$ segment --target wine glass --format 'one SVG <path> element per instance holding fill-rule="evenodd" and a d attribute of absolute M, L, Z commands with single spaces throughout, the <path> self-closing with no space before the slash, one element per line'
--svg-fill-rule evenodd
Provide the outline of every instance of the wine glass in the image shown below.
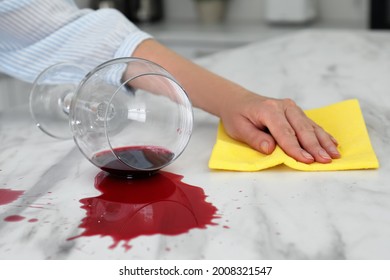
<path fill-rule="evenodd" d="M 91 71 L 81 65 L 73 63 L 61 63 L 53 65 L 42 72 L 34 82 L 30 95 L 30 110 L 33 118 L 40 129 L 47 134 L 58 139 L 64 139 L 73 138 L 79 149 L 90 162 L 105 171 L 117 175 L 131 178 L 141 176 L 148 176 L 173 162 L 183 152 L 189 141 L 193 126 L 193 116 L 191 103 L 185 91 L 169 72 L 160 66 L 148 60 L 128 57 L 110 60 L 98 66 Z"/>

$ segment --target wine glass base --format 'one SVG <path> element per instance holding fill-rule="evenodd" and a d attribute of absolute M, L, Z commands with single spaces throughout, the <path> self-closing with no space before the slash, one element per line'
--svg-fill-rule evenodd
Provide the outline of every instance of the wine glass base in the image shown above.
<path fill-rule="evenodd" d="M 43 71 L 34 82 L 33 86 L 30 93 L 30 111 L 32 116 L 36 123 L 37 127 L 47 134 L 55 138 L 64 139 L 68 139 L 72 138 L 72 135 L 69 124 L 69 113 L 71 105 L 71 101 L 74 94 L 80 81 L 84 76 L 86 71 L 78 66 L 72 64 L 60 63 L 52 66 Z"/>

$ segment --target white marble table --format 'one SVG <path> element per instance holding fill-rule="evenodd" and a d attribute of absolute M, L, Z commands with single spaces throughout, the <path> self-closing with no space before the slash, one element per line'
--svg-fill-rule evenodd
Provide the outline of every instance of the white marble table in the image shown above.
<path fill-rule="evenodd" d="M 195 109 L 195 124 L 193 137 L 184 154 L 165 171 L 183 176 L 184 183 L 201 188 L 207 196 L 206 200 L 218 209 L 214 224 L 202 229 L 195 228 L 184 234 L 140 236 L 127 242 L 121 241 L 112 250 L 113 239 L 109 236 L 103 237 L 98 235 L 67 240 L 71 237 L 82 234 L 85 229 L 79 227 L 86 214 L 79 200 L 101 195 L 94 185 L 94 178 L 100 171 L 82 156 L 72 141 L 58 141 L 45 135 L 35 127 L 27 112 L 12 110 L 0 114 L 0 189 L 18 191 L 21 195 L 15 200 L 0 205 L 0 259 L 390 259 L 390 165 L 388 159 L 390 155 L 390 33 L 355 32 L 323 30 L 302 32 L 203 58 L 199 63 L 258 92 L 276 97 L 292 97 L 305 109 L 319 107 L 350 98 L 359 98 L 373 146 L 382 166 L 377 170 L 330 172 L 300 172 L 282 166 L 259 172 L 245 173 L 208 170 L 207 162 L 215 140 L 218 119 Z M 4 221 L 14 214 L 25 218 L 19 221 Z M 153 219 L 153 212 L 144 216 Z"/>

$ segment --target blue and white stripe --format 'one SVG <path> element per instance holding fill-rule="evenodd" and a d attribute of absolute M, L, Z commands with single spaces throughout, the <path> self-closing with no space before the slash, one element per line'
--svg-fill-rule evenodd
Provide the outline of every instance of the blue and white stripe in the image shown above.
<path fill-rule="evenodd" d="M 78 9 L 73 0 L 0 0 L 0 71 L 16 78 L 31 82 L 35 79 L 40 72 L 51 65 L 61 62 L 76 62 L 90 69 L 110 59 L 131 55 L 135 49 L 142 41 L 152 36 L 140 30 L 119 12 L 113 9 L 103 9 L 95 11 L 88 9 Z"/>

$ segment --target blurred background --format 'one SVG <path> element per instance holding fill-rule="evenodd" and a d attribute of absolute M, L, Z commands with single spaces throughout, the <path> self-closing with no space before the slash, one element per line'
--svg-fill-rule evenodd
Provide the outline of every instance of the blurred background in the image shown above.
<path fill-rule="evenodd" d="M 151 34 L 157 39 L 187 58 L 194 59 L 232 48 L 309 28 L 361 30 L 390 29 L 390 0 L 74 0 L 79 7 L 96 9 L 107 8 L 117 8 L 142 29 Z M 27 103 L 30 85 L 0 74 L 0 110 L 19 104 Z"/>

